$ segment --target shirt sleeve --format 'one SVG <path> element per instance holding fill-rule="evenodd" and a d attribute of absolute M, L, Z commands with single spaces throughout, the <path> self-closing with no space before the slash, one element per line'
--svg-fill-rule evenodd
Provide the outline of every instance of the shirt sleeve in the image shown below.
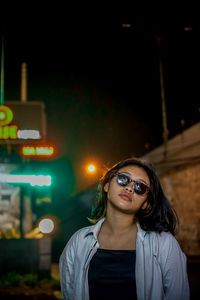
<path fill-rule="evenodd" d="M 170 234 L 168 234 L 164 241 L 161 253 L 162 268 L 163 278 L 163 286 L 165 295 L 167 300 L 186 300 L 190 299 L 190 295 L 187 271 L 186 256 L 182 251 L 176 239 Z"/>
<path fill-rule="evenodd" d="M 61 292 L 62 290 L 63 299 L 66 300 L 73 299 L 74 279 L 74 262 L 76 247 L 75 248 L 76 239 L 73 235 L 65 247 L 60 257 L 59 264 L 60 276 Z"/>

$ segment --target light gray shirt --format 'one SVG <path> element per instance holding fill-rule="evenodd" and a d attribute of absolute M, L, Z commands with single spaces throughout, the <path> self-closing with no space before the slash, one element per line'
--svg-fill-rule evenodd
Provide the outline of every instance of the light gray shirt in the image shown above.
<path fill-rule="evenodd" d="M 150 232 L 144 231 L 137 223 L 136 254 L 135 275 L 137 296 L 138 300 L 189 300 L 189 287 L 186 266 L 186 256 L 182 251 L 177 241 L 170 232 L 161 232 L 160 234 L 156 232 Z M 59 263 L 60 273 L 61 288 L 64 300 L 89 300 L 88 272 L 90 261 L 93 256 L 99 247 L 98 238 L 98 233 L 105 219 L 102 219 L 94 225 L 83 228 L 79 230 L 72 236 L 62 252 Z"/>

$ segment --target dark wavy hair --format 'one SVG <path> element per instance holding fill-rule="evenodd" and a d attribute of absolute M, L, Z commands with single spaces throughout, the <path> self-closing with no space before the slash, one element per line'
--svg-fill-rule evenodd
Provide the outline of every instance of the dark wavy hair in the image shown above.
<path fill-rule="evenodd" d="M 94 207 L 92 207 L 91 216 L 89 219 L 91 222 L 95 223 L 101 219 L 106 216 L 107 198 L 107 192 L 104 191 L 105 184 L 111 180 L 121 168 L 128 166 L 133 165 L 143 168 L 149 176 L 151 190 L 148 194 L 147 198 L 148 206 L 144 209 L 140 209 L 135 216 L 140 225 L 143 230 L 148 231 L 154 231 L 159 232 L 166 231 L 170 232 L 174 235 L 177 228 L 178 222 L 178 217 L 175 211 L 168 200 L 163 191 L 158 177 L 152 165 L 140 159 L 136 158 L 129 158 L 118 163 L 108 170 L 107 172 L 101 180 L 98 187 L 96 203 Z"/>

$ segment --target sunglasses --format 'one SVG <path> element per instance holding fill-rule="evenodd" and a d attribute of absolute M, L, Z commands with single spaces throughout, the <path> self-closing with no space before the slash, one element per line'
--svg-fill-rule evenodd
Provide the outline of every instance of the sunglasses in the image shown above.
<path fill-rule="evenodd" d="M 148 191 L 150 191 L 150 187 L 148 186 L 144 183 L 143 182 L 131 179 L 128 175 L 121 173 L 117 173 L 116 178 L 116 180 L 117 184 L 124 187 L 129 185 L 132 181 L 133 182 L 133 186 L 132 186 L 135 193 L 139 195 L 143 195 Z"/>

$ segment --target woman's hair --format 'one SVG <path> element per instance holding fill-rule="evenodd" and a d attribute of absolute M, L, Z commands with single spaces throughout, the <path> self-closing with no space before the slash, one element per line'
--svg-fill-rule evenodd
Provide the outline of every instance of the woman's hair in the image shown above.
<path fill-rule="evenodd" d="M 99 185 L 97 194 L 96 205 L 92 208 L 90 221 L 94 223 L 98 221 L 102 218 L 106 216 L 107 198 L 107 192 L 104 191 L 105 184 L 111 180 L 121 168 L 128 166 L 133 165 L 140 167 L 144 169 L 148 175 L 150 181 L 150 185 L 151 191 L 148 192 L 147 200 L 148 204 L 145 209 L 140 209 L 136 214 L 136 219 L 139 223 L 142 229 L 146 231 L 154 231 L 158 232 L 167 231 L 171 232 L 174 236 L 176 227 L 178 223 L 178 218 L 176 213 L 169 201 L 164 194 L 159 180 L 152 166 L 145 161 L 137 158 L 129 158 L 118 163 L 111 168 L 107 172 L 101 180 Z"/>

